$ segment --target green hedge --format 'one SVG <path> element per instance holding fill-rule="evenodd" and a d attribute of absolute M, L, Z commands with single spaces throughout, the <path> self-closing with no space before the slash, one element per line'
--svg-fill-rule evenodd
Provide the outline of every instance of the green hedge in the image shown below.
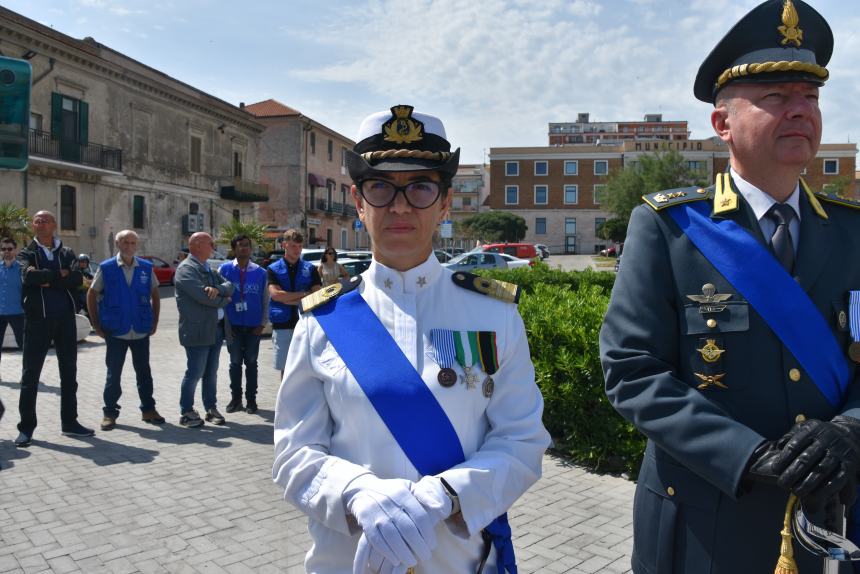
<path fill-rule="evenodd" d="M 495 278 L 520 284 L 525 289 L 518 305 L 525 324 L 537 382 L 545 400 L 544 423 L 554 439 L 556 449 L 579 463 L 599 471 L 624 472 L 636 478 L 645 446 L 645 437 L 613 410 L 605 396 L 603 375 L 599 359 L 598 335 L 608 303 L 614 274 L 606 272 L 564 272 L 543 266 L 535 269 L 495 271 L 483 274 Z"/>

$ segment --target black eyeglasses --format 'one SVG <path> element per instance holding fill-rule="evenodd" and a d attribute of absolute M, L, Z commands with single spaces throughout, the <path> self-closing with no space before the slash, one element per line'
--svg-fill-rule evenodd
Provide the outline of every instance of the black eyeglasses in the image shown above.
<path fill-rule="evenodd" d="M 369 179 L 360 182 L 360 192 L 365 201 L 373 207 L 386 207 L 394 201 L 398 192 L 402 192 L 409 206 L 418 209 L 426 209 L 433 205 L 439 198 L 441 191 L 440 183 L 429 180 L 413 181 L 404 186 L 397 186 L 390 182 L 383 180 Z"/>
<path fill-rule="evenodd" d="M 14 247 L 0 247 L 0 251 L 6 251 L 10 252 L 14 251 Z"/>

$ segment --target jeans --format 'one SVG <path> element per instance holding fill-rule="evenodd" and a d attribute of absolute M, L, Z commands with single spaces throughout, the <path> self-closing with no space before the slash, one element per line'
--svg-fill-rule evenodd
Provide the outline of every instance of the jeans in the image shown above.
<path fill-rule="evenodd" d="M 14 335 L 15 342 L 19 349 L 23 347 L 23 334 L 25 319 L 24 313 L 19 315 L 0 315 L 0 359 L 2 356 L 2 342 L 5 336 L 7 325 L 10 326 Z"/>
<path fill-rule="evenodd" d="M 103 411 L 105 416 L 115 418 L 119 416 L 120 407 L 118 402 L 122 394 L 121 383 L 121 377 L 127 351 L 131 349 L 132 361 L 136 376 L 138 395 L 141 402 L 140 407 L 141 413 L 154 409 L 155 403 L 153 396 L 153 380 L 150 367 L 150 336 L 133 340 L 128 340 L 107 335 L 105 362 L 107 369 L 106 382 L 103 395 L 104 405 Z"/>
<path fill-rule="evenodd" d="M 258 383 L 258 356 L 261 336 L 253 334 L 254 327 L 233 326 L 232 329 L 233 339 L 228 345 L 230 357 L 230 364 L 229 368 L 231 395 L 233 400 L 241 400 L 242 394 L 242 363 L 245 363 L 246 387 L 246 399 L 250 402 L 255 402 Z"/>
<path fill-rule="evenodd" d="M 59 367 L 61 403 L 61 423 L 63 427 L 75 424 L 77 420 L 76 379 L 77 339 L 75 315 L 69 314 L 60 318 L 28 318 L 25 323 L 23 354 L 23 369 L 19 399 L 19 409 L 21 421 L 18 425 L 19 431 L 31 436 L 37 425 L 36 408 L 36 401 L 40 374 L 52 340 L 54 343 Z"/>
<path fill-rule="evenodd" d="M 212 346 L 189 346 L 185 347 L 187 362 L 186 372 L 181 382 L 180 409 L 180 415 L 193 409 L 195 392 L 198 381 L 202 380 L 202 386 L 201 390 L 203 405 L 206 410 L 216 407 L 216 387 L 218 366 L 221 348 L 224 336 L 223 325 L 219 324 L 217 328 L 216 341 Z"/>

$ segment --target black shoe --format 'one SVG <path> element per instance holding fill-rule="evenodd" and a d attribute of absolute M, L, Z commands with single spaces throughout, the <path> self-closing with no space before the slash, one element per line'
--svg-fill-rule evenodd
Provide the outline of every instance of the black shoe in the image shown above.
<path fill-rule="evenodd" d="M 83 426 L 77 422 L 62 427 L 62 435 L 76 437 L 87 437 L 94 436 L 95 432 L 91 429 L 87 428 Z"/>
<path fill-rule="evenodd" d="M 243 410 L 244 409 L 241 398 L 237 399 L 233 398 L 228 404 L 225 409 L 227 413 L 231 413 Z"/>
<path fill-rule="evenodd" d="M 32 435 L 28 435 L 23 432 L 19 432 L 19 436 L 15 439 L 14 443 L 17 447 L 22 448 L 30 446 L 32 439 Z"/>
<path fill-rule="evenodd" d="M 248 414 L 253 414 L 257 412 L 258 408 L 257 403 L 254 401 L 248 401 L 245 411 Z"/>

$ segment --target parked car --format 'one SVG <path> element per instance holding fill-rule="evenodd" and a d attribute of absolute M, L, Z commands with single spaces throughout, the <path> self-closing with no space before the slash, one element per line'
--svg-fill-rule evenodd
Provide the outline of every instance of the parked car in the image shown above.
<path fill-rule="evenodd" d="M 315 265 L 318 266 L 323 255 L 326 249 L 324 248 L 315 248 L 311 249 L 307 248 L 303 248 L 301 254 L 301 258 L 306 261 L 310 262 Z"/>
<path fill-rule="evenodd" d="M 337 249 L 339 259 L 344 258 L 364 260 L 368 260 L 372 259 L 372 251 L 368 250 L 346 250 L 342 251 Z"/>
<path fill-rule="evenodd" d="M 359 259 L 346 258 L 337 260 L 347 271 L 351 277 L 355 276 L 360 274 L 368 268 L 372 262 L 372 259 Z"/>
<path fill-rule="evenodd" d="M 534 245 L 526 243 L 497 243 L 495 244 L 488 244 L 481 247 L 481 250 L 485 252 L 504 253 L 523 259 L 531 259 L 539 256 Z"/>
<path fill-rule="evenodd" d="M 614 257 L 620 254 L 623 249 L 623 243 L 621 244 L 613 245 L 607 248 L 600 251 L 600 255 L 608 257 Z"/>
<path fill-rule="evenodd" d="M 230 260 L 222 253 L 216 250 L 214 250 L 211 256 L 207 261 L 209 268 L 217 271 L 220 266 Z"/>
<path fill-rule="evenodd" d="M 144 255 L 139 258 L 150 261 L 153 265 L 153 271 L 160 285 L 173 285 L 176 268 L 171 264 L 158 257 Z"/>
<path fill-rule="evenodd" d="M 453 258 L 447 252 L 441 249 L 434 249 L 434 253 L 440 263 L 444 263 L 449 261 Z"/>
<path fill-rule="evenodd" d="M 500 256 L 505 259 L 507 263 L 509 268 L 514 269 L 524 267 L 529 267 L 534 266 L 534 261 L 532 260 L 518 258 L 503 252 Z"/>
<path fill-rule="evenodd" d="M 550 255 L 550 251 L 548 247 L 546 245 L 542 244 L 535 244 L 535 248 L 537 249 L 542 260 L 548 258 Z"/>
<path fill-rule="evenodd" d="M 91 324 L 88 318 L 81 314 L 75 314 L 76 328 L 76 336 L 78 342 L 83 342 L 92 331 Z M 10 325 L 8 326 L 2 340 L 0 343 L 3 349 L 18 349 L 14 338 L 14 333 Z"/>
<path fill-rule="evenodd" d="M 261 267 L 266 268 L 272 263 L 276 261 L 284 256 L 284 250 L 274 250 L 269 252 L 267 256 L 263 258 L 260 264 Z"/>
<path fill-rule="evenodd" d="M 456 271 L 470 271 L 476 269 L 499 269 L 497 268 L 508 269 L 507 261 L 499 253 L 483 252 L 475 253 L 464 253 L 448 262 L 441 265 Z"/>

